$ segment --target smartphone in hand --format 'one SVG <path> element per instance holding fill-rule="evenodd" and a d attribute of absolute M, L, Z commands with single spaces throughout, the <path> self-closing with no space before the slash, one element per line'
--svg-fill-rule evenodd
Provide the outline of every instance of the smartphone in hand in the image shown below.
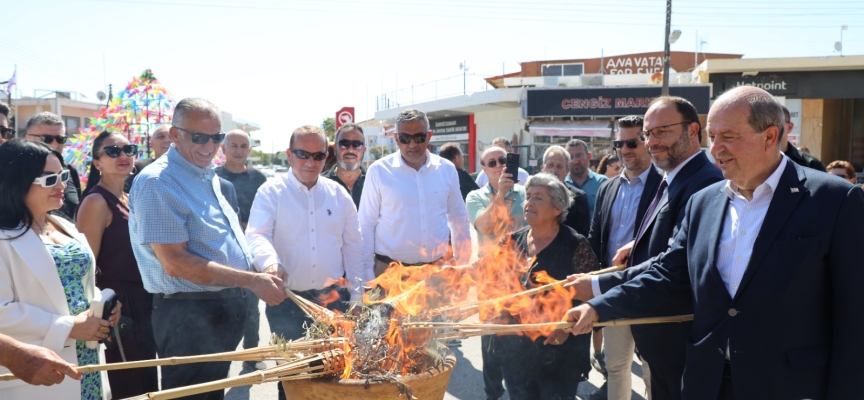
<path fill-rule="evenodd" d="M 506 156 L 506 162 L 505 173 L 510 174 L 514 182 L 519 183 L 518 176 L 518 172 L 520 158 L 520 154 L 516 153 L 508 153 Z"/>

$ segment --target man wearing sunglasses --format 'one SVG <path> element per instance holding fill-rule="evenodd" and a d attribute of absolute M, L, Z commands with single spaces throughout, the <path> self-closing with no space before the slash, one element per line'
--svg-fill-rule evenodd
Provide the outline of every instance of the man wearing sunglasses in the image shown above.
<path fill-rule="evenodd" d="M 356 124 L 351 123 L 342 125 L 336 133 L 334 148 L 336 152 L 336 165 L 331 169 L 324 172 L 322 176 L 331 179 L 346 189 L 351 196 L 355 205 L 358 210 L 366 176 L 365 171 L 361 164 L 366 150 L 363 128 Z"/>
<path fill-rule="evenodd" d="M 374 279 L 370 264 L 363 260 L 363 241 L 356 209 L 350 196 L 338 183 L 320 176 L 327 156 L 327 141 L 323 130 L 315 126 L 303 126 L 292 132 L 288 152 L 289 172 L 262 185 L 254 201 L 246 234 L 257 269 L 279 270 L 285 277 L 285 283 L 294 293 L 317 304 L 345 312 L 349 301 L 354 302 L 362 300 L 362 286 L 366 282 Z M 304 324 L 313 323 L 293 301 L 285 301 L 278 305 L 267 305 L 266 312 L 271 332 L 290 340 L 299 339 L 305 335 Z M 321 303 L 321 298 L 339 298 L 325 305 Z M 279 399 L 285 399 L 282 385 L 278 384 Z M 345 286 L 335 284 L 344 277 Z"/>
<path fill-rule="evenodd" d="M 508 153 L 515 153 L 510 140 L 504 137 L 498 137 L 493 139 L 490 145 L 502 148 Z M 518 176 L 516 182 L 522 185 L 526 183 L 529 176 L 528 172 L 519 166 L 518 171 Z M 485 171 L 481 170 L 476 179 L 475 182 L 481 188 L 486 185 L 489 181 Z"/>
<path fill-rule="evenodd" d="M 62 154 L 67 140 L 64 122 L 59 116 L 50 112 L 40 112 L 30 117 L 27 122 L 25 138 L 46 143 L 55 150 Z M 68 164 L 63 167 L 69 171 L 70 179 L 64 192 L 64 204 L 59 211 L 67 218 L 71 221 L 74 221 L 78 206 L 80 201 L 81 191 L 80 177 L 74 165 Z"/>
<path fill-rule="evenodd" d="M 0 145 L 11 139 L 15 137 L 15 133 L 13 129 L 9 127 L 8 117 L 10 112 L 9 106 L 3 102 L 0 102 Z"/>
<path fill-rule="evenodd" d="M 600 186 L 588 240 L 597 256 L 602 268 L 610 267 L 617 250 L 632 240 L 635 234 L 636 225 L 640 222 L 655 195 L 662 177 L 652 163 L 646 144 L 638 138 L 638 133 L 642 130 L 643 120 L 642 116 L 632 115 L 616 120 L 617 129 L 613 146 L 624 168 L 623 173 L 617 175 Z M 606 384 L 589 399 L 629 400 L 631 396 L 631 366 L 633 359 L 635 343 L 629 326 L 603 327 L 603 357 L 608 375 Z M 650 381 L 647 363 L 642 363 L 642 376 L 650 392 Z M 594 357 L 599 361 L 603 361 L 595 351 Z"/>
<path fill-rule="evenodd" d="M 679 97 L 667 96 L 653 99 L 643 120 L 643 129 L 637 135 L 646 145 L 654 165 L 663 171 L 664 175 L 643 217 L 634 227 L 634 238 L 618 250 L 612 260 L 611 265 L 627 264 L 633 266 L 624 271 L 595 277 L 582 276 L 576 281 L 577 298 L 584 301 L 589 299 L 600 292 L 604 293 L 632 279 L 649 268 L 651 264 L 645 262 L 666 251 L 679 228 L 685 214 L 687 202 L 695 193 L 723 179 L 720 170 L 710 162 L 700 147 L 702 131 L 697 111 L 690 101 Z M 638 353 L 650 364 L 652 397 L 658 399 L 681 399 L 681 381 L 685 360 L 685 347 L 688 342 L 691 323 L 687 322 L 678 324 L 659 324 L 630 327 Z M 690 293 L 684 293 L 669 299 L 670 306 L 659 311 L 653 316 L 690 314 L 694 311 Z"/>
<path fill-rule="evenodd" d="M 364 235 L 364 261 L 374 264 L 376 277 L 385 271 L 392 262 L 400 262 L 405 265 L 419 265 L 437 262 L 441 263 L 454 261 L 458 264 L 467 264 L 471 255 L 471 242 L 466 208 L 460 192 L 458 175 L 452 163 L 428 151 L 427 142 L 432 133 L 426 115 L 418 109 L 408 109 L 401 112 L 396 119 L 397 144 L 400 150 L 383 158 L 372 164 L 367 173 L 367 180 L 361 200 L 360 215 L 361 228 Z"/>
<path fill-rule="evenodd" d="M 225 135 L 221 130 L 221 113 L 215 105 L 204 99 L 182 99 L 175 107 L 170 132 L 174 146 L 139 174 L 131 190 L 129 227 L 131 241 L 145 289 L 154 294 L 152 320 L 158 355 L 162 357 L 197 355 L 229 351 L 236 349 L 243 335 L 248 309 L 247 289 L 269 304 L 276 305 L 284 300 L 283 282 L 276 271 L 255 270 L 237 214 L 222 192 L 222 181 L 214 172 L 212 160 Z M 162 367 L 162 389 L 172 388 L 227 378 L 230 362 L 195 365 Z M 222 391 L 197 398 L 222 399 Z"/>

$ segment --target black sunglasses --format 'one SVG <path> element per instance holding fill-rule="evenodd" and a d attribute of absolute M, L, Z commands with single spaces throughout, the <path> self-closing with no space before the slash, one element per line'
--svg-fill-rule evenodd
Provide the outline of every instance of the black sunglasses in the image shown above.
<path fill-rule="evenodd" d="M 15 129 L 11 128 L 5 127 L 0 126 L 0 136 L 1 136 L 5 139 L 10 139 L 14 138 Z"/>
<path fill-rule="evenodd" d="M 499 164 L 502 165 L 506 165 L 506 157 L 501 157 L 496 160 L 497 159 L 491 159 L 487 161 L 485 165 L 488 167 L 493 168 L 497 167 Z"/>
<path fill-rule="evenodd" d="M 426 142 L 427 134 L 423 134 L 425 133 L 411 135 L 409 134 L 399 133 L 398 135 L 399 139 L 402 144 L 409 144 L 413 140 L 416 144 L 421 144 Z"/>
<path fill-rule="evenodd" d="M 626 144 L 627 147 L 631 149 L 636 149 L 638 144 L 639 139 L 630 139 L 628 140 L 614 140 L 613 139 L 612 144 L 615 149 L 621 149 Z"/>
<path fill-rule="evenodd" d="M 299 158 L 304 160 L 311 157 L 315 161 L 324 161 L 327 157 L 327 152 L 309 152 L 304 150 L 294 149 L 290 149 L 291 152 Z"/>
<path fill-rule="evenodd" d="M 102 154 L 109 156 L 111 158 L 118 158 L 121 153 L 125 154 L 130 157 L 134 157 L 138 151 L 138 145 L 125 145 L 121 147 L 112 145 L 103 147 Z"/>
<path fill-rule="evenodd" d="M 347 149 L 350 147 L 354 149 L 360 149 L 364 147 L 364 142 L 360 140 L 353 140 L 343 139 L 338 141 L 338 146 L 343 149 Z"/>
<path fill-rule="evenodd" d="M 222 142 L 225 138 L 226 134 L 221 132 L 216 134 L 195 133 L 180 127 L 174 126 L 176 128 L 184 132 L 188 133 L 191 137 L 191 141 L 196 144 L 206 144 L 211 138 L 214 144 L 218 144 Z"/>
<path fill-rule="evenodd" d="M 50 144 L 55 141 L 59 144 L 63 144 L 67 141 L 67 137 L 66 136 L 44 135 L 30 135 L 32 136 L 36 136 L 40 137 L 40 138 L 43 143 Z"/>

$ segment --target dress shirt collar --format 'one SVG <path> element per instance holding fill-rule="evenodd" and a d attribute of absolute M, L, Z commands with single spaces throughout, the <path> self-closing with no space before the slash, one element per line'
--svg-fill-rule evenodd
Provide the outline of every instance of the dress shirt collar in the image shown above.
<path fill-rule="evenodd" d="M 173 145 L 172 145 L 166 155 L 169 161 L 170 162 L 175 164 L 182 169 L 195 175 L 202 175 L 208 178 L 212 178 L 215 173 L 215 168 L 212 162 L 205 168 L 201 168 L 185 159 Z"/>
<path fill-rule="evenodd" d="M 701 148 L 700 150 L 695 153 L 688 158 L 673 169 L 672 171 L 665 174 L 665 178 L 667 182 L 667 185 L 671 184 L 673 180 L 685 165 L 691 161 L 691 160 L 702 152 Z"/>
<path fill-rule="evenodd" d="M 775 192 L 786 166 L 788 159 L 786 156 L 781 153 L 781 160 L 778 167 L 775 170 L 767 179 L 754 190 L 753 195 L 753 199 L 766 195 L 773 195 Z M 737 186 L 730 180 L 727 180 L 724 186 L 724 191 L 729 198 L 733 200 L 737 197 L 744 198 L 740 193 Z"/>
<path fill-rule="evenodd" d="M 314 186 L 310 189 L 308 188 L 296 178 L 292 171 L 289 170 L 288 173 L 286 173 L 284 178 L 288 186 L 293 189 L 299 191 L 305 191 L 314 192 L 320 187 L 319 182 L 320 184 L 320 176 Z"/>
<path fill-rule="evenodd" d="M 624 171 L 622 171 L 621 176 L 622 180 L 626 183 L 630 185 L 641 182 L 643 184 L 647 182 L 647 178 L 650 172 L 651 168 L 654 168 L 653 164 L 652 164 L 636 177 L 632 181 L 628 179 Z"/>
<path fill-rule="evenodd" d="M 399 168 L 403 166 L 410 168 L 404 161 L 401 154 L 401 151 L 397 151 L 394 155 L 393 160 L 391 165 L 395 168 Z M 426 149 L 426 161 L 421 169 L 429 167 L 435 165 L 440 165 L 440 159 L 435 159 L 430 152 Z"/>

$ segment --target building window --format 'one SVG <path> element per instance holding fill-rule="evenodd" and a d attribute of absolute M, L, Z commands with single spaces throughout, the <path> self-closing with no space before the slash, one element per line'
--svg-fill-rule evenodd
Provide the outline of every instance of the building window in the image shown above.
<path fill-rule="evenodd" d="M 576 63 L 574 64 L 566 64 L 544 65 L 542 67 L 542 76 L 578 76 L 584 73 L 584 63 Z"/>
<path fill-rule="evenodd" d="M 66 130 L 66 136 L 73 136 L 78 134 L 81 127 L 81 119 L 77 117 L 62 116 L 64 122 Z"/>

